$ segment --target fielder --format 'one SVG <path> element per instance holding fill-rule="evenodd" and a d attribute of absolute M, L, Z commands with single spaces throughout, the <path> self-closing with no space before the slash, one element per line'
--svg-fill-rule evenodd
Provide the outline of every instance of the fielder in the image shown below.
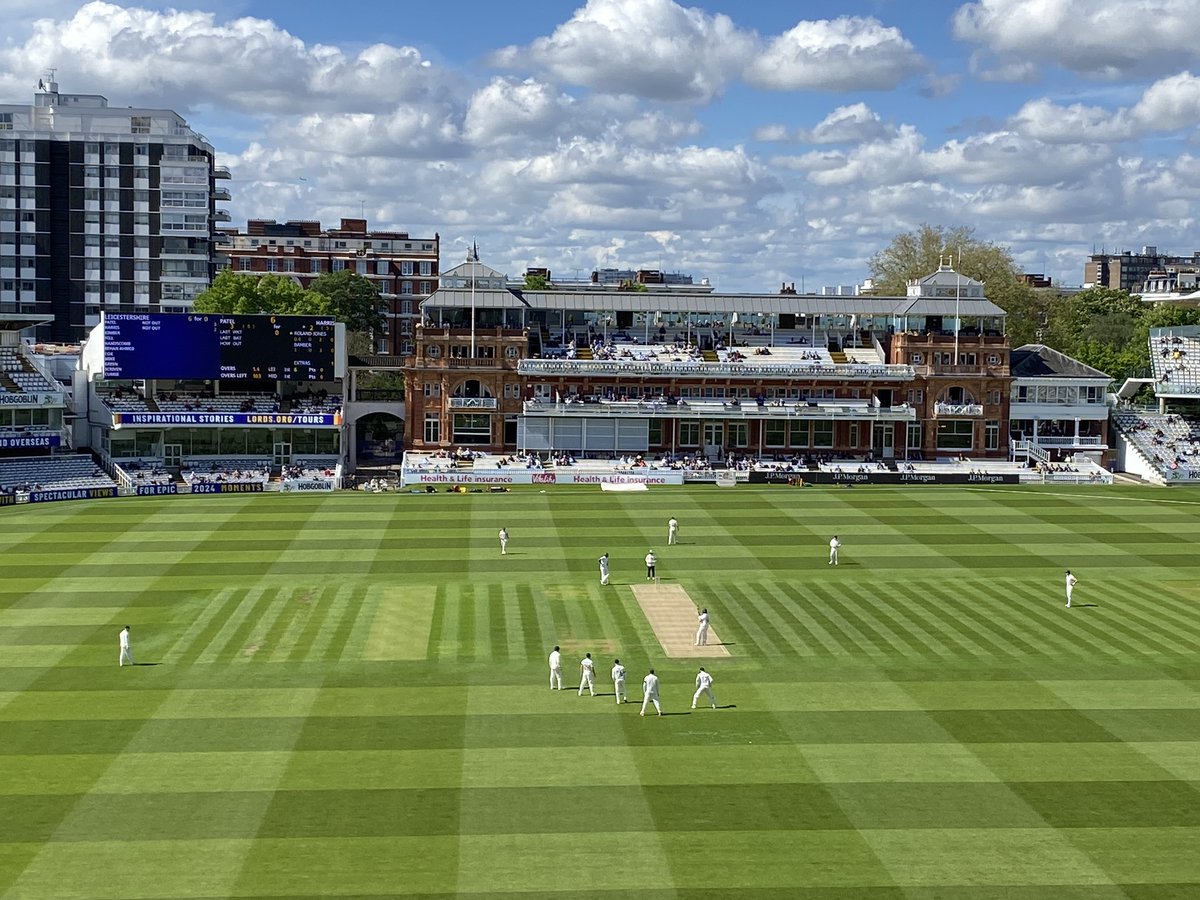
<path fill-rule="evenodd" d="M 499 541 L 502 555 L 507 555 L 507 547 L 509 536 L 506 528 L 502 527 L 499 532 Z"/>
<path fill-rule="evenodd" d="M 609 555 L 606 553 L 599 558 L 600 585 L 609 585 Z"/>
<path fill-rule="evenodd" d="M 706 607 L 699 613 L 698 620 L 698 627 L 695 638 L 694 646 L 705 646 L 707 643 L 707 637 L 709 621 L 709 615 Z"/>
<path fill-rule="evenodd" d="M 549 655 L 548 660 L 550 672 L 550 689 L 562 690 L 562 678 L 561 655 L 559 646 L 555 646 Z"/>
<path fill-rule="evenodd" d="M 595 685 L 594 681 L 595 671 L 594 661 L 590 658 L 590 653 L 586 653 L 580 665 L 581 675 L 581 680 L 579 690 L 579 696 L 582 696 L 586 685 L 592 697 L 595 697 Z"/>
<path fill-rule="evenodd" d="M 829 564 L 836 566 L 838 565 L 838 553 L 841 543 L 838 537 L 834 534 L 829 543 Z"/>
<path fill-rule="evenodd" d="M 1073 589 L 1077 583 L 1077 579 L 1070 570 L 1066 570 L 1065 577 L 1066 607 L 1070 609 L 1072 599 Z"/>
<path fill-rule="evenodd" d="M 652 702 L 659 715 L 662 715 L 661 707 L 659 699 L 659 680 L 652 668 L 643 681 L 643 699 L 640 715 L 644 717 L 646 713 L 647 705 Z"/>
<path fill-rule="evenodd" d="M 668 520 L 668 545 L 674 545 L 678 543 L 678 534 L 679 524 L 677 519 L 673 516 Z"/>
<path fill-rule="evenodd" d="M 706 695 L 713 709 L 717 708 L 714 695 L 711 686 L 714 680 L 710 673 L 707 673 L 703 667 L 700 667 L 696 680 L 696 690 L 692 702 L 691 709 L 697 709 L 697 702 L 702 694 Z"/>
<path fill-rule="evenodd" d="M 121 631 L 119 635 L 119 666 L 124 666 L 127 661 L 129 665 L 136 665 L 131 653 L 130 644 L 130 626 L 126 625 Z"/>
<path fill-rule="evenodd" d="M 627 701 L 626 684 L 626 671 L 625 667 L 621 665 L 619 659 L 614 659 L 614 664 L 611 672 L 617 704 L 621 704 Z"/>

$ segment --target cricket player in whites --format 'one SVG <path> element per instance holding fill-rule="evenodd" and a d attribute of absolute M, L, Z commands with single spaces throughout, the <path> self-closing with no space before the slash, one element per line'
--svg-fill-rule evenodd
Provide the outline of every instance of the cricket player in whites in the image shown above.
<path fill-rule="evenodd" d="M 709 616 L 707 608 L 703 608 L 698 617 L 698 627 L 694 642 L 694 646 L 706 646 L 707 640 L 709 621 Z"/>
<path fill-rule="evenodd" d="M 1070 609 L 1072 598 L 1073 590 L 1078 580 L 1070 570 L 1066 570 L 1065 577 L 1066 607 Z"/>
<path fill-rule="evenodd" d="M 130 643 L 130 626 L 126 625 L 121 631 L 119 635 L 119 666 L 124 666 L 127 661 L 129 665 L 135 665 L 131 652 Z"/>
<path fill-rule="evenodd" d="M 660 717 L 662 714 L 659 696 L 659 680 L 654 671 L 654 669 L 650 669 L 648 674 L 643 681 L 643 701 L 640 716 L 645 716 L 647 705 L 652 702 Z"/>
<path fill-rule="evenodd" d="M 679 524 L 677 519 L 673 516 L 668 520 L 668 545 L 674 545 L 678 543 L 678 536 Z"/>
<path fill-rule="evenodd" d="M 580 665 L 581 675 L 581 680 L 578 695 L 582 696 L 585 686 L 589 691 L 591 696 L 595 697 L 595 667 L 594 662 L 591 658 L 590 653 L 586 653 Z"/>
<path fill-rule="evenodd" d="M 617 704 L 621 704 L 627 701 L 626 684 L 626 670 L 624 666 L 620 664 L 619 659 L 614 659 L 614 663 L 611 673 Z"/>
<path fill-rule="evenodd" d="M 706 695 L 713 709 L 717 708 L 712 688 L 713 677 L 701 666 L 696 678 L 696 689 L 691 706 L 692 710 L 697 708 L 697 702 L 702 694 Z"/>
<path fill-rule="evenodd" d="M 498 534 L 502 555 L 507 555 L 507 544 L 508 546 L 509 535 L 506 528 L 502 527 Z"/>
<path fill-rule="evenodd" d="M 837 535 L 834 535 L 829 542 L 829 564 L 836 566 L 838 565 L 838 553 L 841 543 Z"/>
<path fill-rule="evenodd" d="M 562 684 L 561 652 L 559 646 L 555 646 L 549 655 L 548 659 L 550 674 L 550 688 L 553 690 L 562 690 Z"/>

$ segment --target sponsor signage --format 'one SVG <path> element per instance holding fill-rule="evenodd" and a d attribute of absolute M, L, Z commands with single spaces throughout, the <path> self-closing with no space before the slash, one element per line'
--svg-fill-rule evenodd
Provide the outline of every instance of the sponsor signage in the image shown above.
<path fill-rule="evenodd" d="M 342 423 L 342 414 L 253 413 L 180 412 L 124 412 L 113 414 L 113 429 L 136 426 L 194 425 L 221 425 L 251 427 L 294 427 L 319 428 L 340 427 Z"/>
<path fill-rule="evenodd" d="M 1015 473 L 907 472 L 873 471 L 869 472 L 784 471 L 750 471 L 750 483 L 765 483 L 778 484 L 798 480 L 813 484 L 919 485 L 1019 484 L 1019 475 Z"/>
<path fill-rule="evenodd" d="M 0 506 L 16 505 L 16 495 L 0 493 Z"/>
<path fill-rule="evenodd" d="M 56 434 L 38 434 L 34 435 L 0 435 L 0 449 L 46 449 L 59 446 L 61 442 L 60 436 Z"/>
<path fill-rule="evenodd" d="M 572 484 L 621 485 L 642 484 L 651 486 L 660 485 L 681 485 L 685 482 L 683 473 L 675 470 L 665 471 L 595 473 L 564 471 L 519 470 L 511 472 L 404 472 L 402 484 L 495 485 L 559 485 Z"/>
<path fill-rule="evenodd" d="M 63 405 L 63 395 L 57 392 L 28 394 L 24 393 L 14 393 L 0 392 L 0 406 L 40 406 Z"/>
<path fill-rule="evenodd" d="M 34 491 L 29 494 L 29 502 L 33 503 L 108 498 L 117 496 L 117 487 L 93 487 L 91 488 L 82 488 Z"/>
<path fill-rule="evenodd" d="M 286 479 L 281 481 L 280 491 L 285 492 L 330 492 L 334 490 L 334 482 L 330 479 Z"/>
<path fill-rule="evenodd" d="M 136 486 L 136 495 L 141 496 L 174 495 L 178 493 L 177 484 L 173 483 L 167 484 L 141 484 Z"/>
<path fill-rule="evenodd" d="M 191 487 L 191 494 L 255 493 L 263 492 L 264 486 L 262 482 L 211 482 L 207 483 L 193 483 Z"/>

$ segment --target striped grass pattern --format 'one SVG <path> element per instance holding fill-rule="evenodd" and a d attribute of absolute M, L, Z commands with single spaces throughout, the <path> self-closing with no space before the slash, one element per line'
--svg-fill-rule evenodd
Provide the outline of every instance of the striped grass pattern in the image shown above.
<path fill-rule="evenodd" d="M 1178 898 L 1200 896 L 1200 497 L 1156 490 L 687 488 L 630 496 L 570 488 L 502 494 L 153 498 L 3 509 L 0 522 L 0 898 L 416 897 L 715 898 L 968 898 Z M 653 547 L 660 577 L 708 608 L 731 657 L 707 660 L 720 710 L 689 710 L 696 663 L 665 659 L 631 593 Z M 607 668 L 620 656 L 636 701 L 646 668 L 658 669 L 666 717 L 637 717 L 637 704 L 615 705 Z M 598 661 L 600 697 L 577 696 L 577 660 L 588 650 Z M 546 652 L 563 646 L 568 691 L 547 690 Z M 117 630 L 130 623 L 138 667 L 117 668 Z M 1079 575 L 1073 609 L 1065 609 L 1064 569 Z M 612 585 L 599 585 L 596 557 L 612 555 Z M 827 566 L 828 537 L 842 537 L 841 565 Z M 665 545 L 667 517 L 681 520 L 681 544 Z M 496 532 L 510 530 L 509 554 L 501 558 Z"/>

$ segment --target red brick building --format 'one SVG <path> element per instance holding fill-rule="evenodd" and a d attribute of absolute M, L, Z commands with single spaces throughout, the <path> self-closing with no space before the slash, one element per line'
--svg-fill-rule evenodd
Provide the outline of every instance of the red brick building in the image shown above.
<path fill-rule="evenodd" d="M 413 238 L 406 232 L 369 230 L 365 219 L 341 219 L 340 227 L 323 230 L 319 221 L 290 221 L 280 224 L 274 220 L 250 219 L 245 232 L 222 231 L 218 267 L 249 274 L 280 274 L 306 288 L 322 274 L 348 269 L 373 281 L 382 296 L 386 328 L 374 338 L 376 353 L 403 356 L 412 354 L 420 303 L 439 288 L 440 237 L 436 232 L 432 238 Z"/>

